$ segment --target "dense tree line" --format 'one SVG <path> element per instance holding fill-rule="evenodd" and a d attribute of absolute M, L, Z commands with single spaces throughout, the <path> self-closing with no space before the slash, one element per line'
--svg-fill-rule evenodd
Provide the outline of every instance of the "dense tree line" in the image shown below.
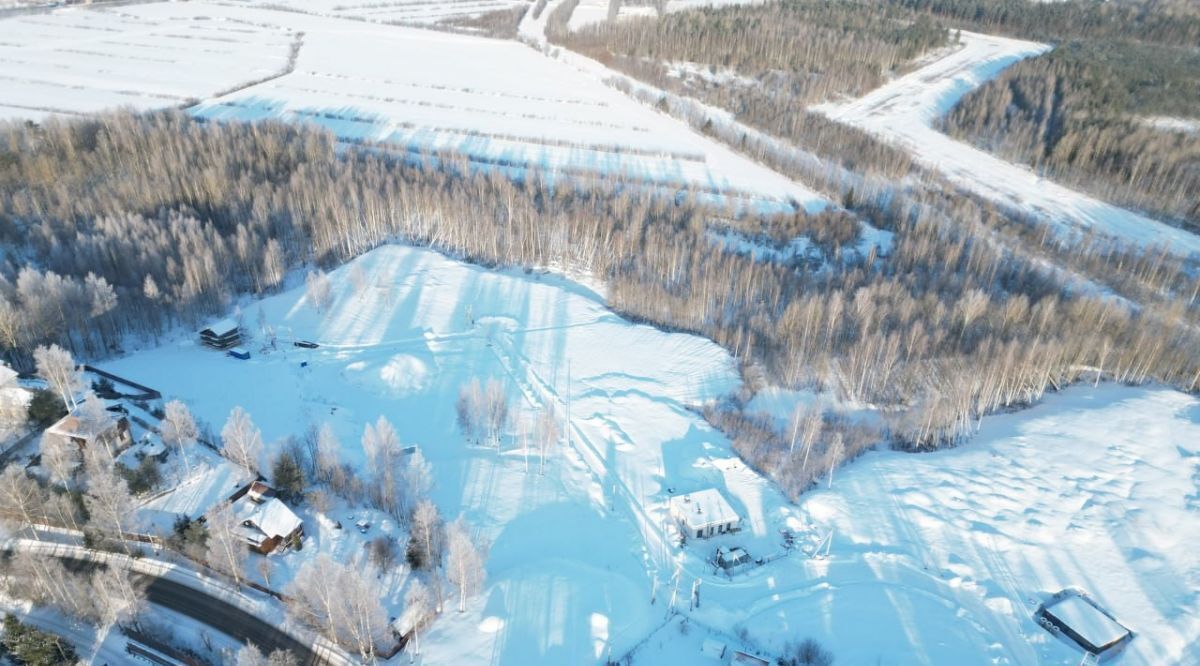
<path fill-rule="evenodd" d="M 912 59 L 953 39 L 952 33 L 930 18 L 899 9 L 866 9 L 857 3 L 826 0 L 792 0 L 783 3 L 703 9 L 600 24 L 572 33 L 566 28 L 572 3 L 562 2 L 547 25 L 547 36 L 554 42 L 581 52 L 627 74 L 661 88 L 731 112 L 740 121 L 818 153 L 832 164 L 892 178 L 906 177 L 914 167 L 907 153 L 882 143 L 862 131 L 839 124 L 807 109 L 811 104 L 843 96 L 861 94 L 881 84 L 887 76 L 907 68 Z M 697 129 L 716 136 L 738 149 L 762 159 L 761 151 L 741 138 L 722 135 L 723 128 L 710 122 L 697 124 Z"/>
<path fill-rule="evenodd" d="M 841 254 L 835 233 L 819 265 L 760 261 L 715 247 L 708 234 L 716 218 L 727 225 L 734 212 L 706 207 L 697 197 L 661 197 L 648 189 L 609 179 L 558 181 L 556 188 L 533 169 L 517 180 L 469 165 L 452 155 L 396 157 L 367 149 L 337 150 L 331 137 L 321 131 L 266 122 L 253 125 L 198 123 L 179 113 L 143 117 L 120 115 L 37 127 L 9 126 L 0 143 L 0 231 L 7 247 L 1 296 L 16 336 L 0 339 L 14 358 L 52 339 L 85 351 L 83 340 L 99 335 L 81 317 L 46 315 L 55 327 L 37 327 L 42 312 L 60 313 L 70 304 L 45 293 L 31 299 L 11 285 L 23 271 L 52 272 L 65 280 L 84 280 L 89 272 L 111 284 L 117 300 L 107 314 L 112 344 L 128 333 L 153 334 L 166 324 L 194 322 L 226 306 L 233 293 L 276 291 L 286 271 L 306 263 L 333 265 L 390 240 L 425 245 L 484 264 L 554 265 L 588 270 L 608 281 L 611 306 L 633 318 L 709 336 L 776 385 L 819 388 L 886 408 L 888 434 L 899 447 L 930 448 L 959 440 L 982 414 L 1039 399 L 1043 392 L 1079 379 L 1101 376 L 1131 382 L 1157 380 L 1195 391 L 1200 381 L 1200 350 L 1196 305 L 1200 283 L 1194 266 L 1160 250 L 1134 251 L 1095 238 L 1062 247 L 1048 230 L 943 187 L 903 187 L 855 197 L 854 207 L 896 235 L 885 256 Z M 834 211 L 806 220 L 802 214 L 733 220 L 740 228 L 765 232 L 819 223 L 848 224 L 846 213 Z M 810 454 L 826 459 L 830 438 Z M 336 463 L 312 475 L 337 477 Z M 1136 299 L 1136 309 L 1112 293 Z"/>
<path fill-rule="evenodd" d="M 1194 48 L 1200 41 L 1200 9 L 1193 0 L 1123 0 L 1107 2 L 1096 0 L 1067 0 L 1051 2 L 1033 2 L 1029 0 L 884 0 L 883 5 L 926 14 L 960 27 L 996 34 L 1005 34 L 1021 38 L 1054 41 L 1082 38 L 1129 39 Z"/>
<path fill-rule="evenodd" d="M 618 68 L 651 70 L 653 79 L 665 79 L 669 66 L 683 62 L 728 69 L 760 81 L 759 87 L 806 103 L 841 94 L 858 95 L 880 85 L 886 76 L 931 48 L 947 42 L 948 31 L 924 15 L 909 21 L 899 10 L 866 11 L 857 4 L 831 0 L 786 0 L 777 3 L 709 8 L 666 14 L 658 18 L 642 18 L 600 23 L 572 33 L 548 21 L 548 36 L 555 41 Z"/>
<path fill-rule="evenodd" d="M 944 121 L 944 128 L 953 136 L 970 142 L 1108 200 L 1200 229 L 1200 134 L 1149 125 L 1144 118 L 1158 116 L 1191 118 L 1197 116 L 1196 100 L 1200 100 L 1200 53 L 1194 48 L 1176 48 L 1129 42 L 1087 41 L 1064 44 L 1044 55 L 1018 63 L 987 84 L 965 96 Z"/>

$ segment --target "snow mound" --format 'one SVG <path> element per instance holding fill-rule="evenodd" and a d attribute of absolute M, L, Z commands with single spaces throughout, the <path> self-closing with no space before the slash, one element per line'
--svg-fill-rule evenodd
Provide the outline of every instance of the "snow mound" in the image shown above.
<path fill-rule="evenodd" d="M 391 357 L 381 369 L 379 373 L 380 378 L 393 394 L 400 395 L 407 395 L 423 390 L 428 380 L 429 372 L 424 362 L 414 356 L 406 354 L 398 354 Z"/>

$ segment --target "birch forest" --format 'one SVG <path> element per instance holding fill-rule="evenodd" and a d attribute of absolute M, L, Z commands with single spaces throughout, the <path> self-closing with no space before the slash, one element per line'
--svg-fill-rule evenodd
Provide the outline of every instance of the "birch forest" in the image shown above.
<path fill-rule="evenodd" d="M 279 290 L 290 270 L 333 266 L 389 241 L 424 245 L 485 265 L 560 266 L 588 271 L 608 282 L 610 306 L 631 319 L 708 336 L 729 349 L 743 366 L 749 392 L 764 383 L 821 389 L 880 406 L 888 416 L 886 433 L 843 433 L 806 455 L 836 463 L 883 437 L 901 449 L 928 449 L 953 444 L 972 431 L 980 415 L 1036 401 L 1043 393 L 1076 381 L 1164 382 L 1194 392 L 1200 385 L 1200 281 L 1194 266 L 1159 249 L 1133 250 L 1096 238 L 1061 247 L 1044 228 L 939 188 L 889 191 L 888 201 L 855 196 L 854 211 L 896 235 L 886 253 L 847 251 L 860 234 L 859 219 L 844 212 L 748 217 L 709 207 L 694 195 L 666 198 L 612 179 L 579 179 L 553 187 L 533 169 L 518 181 L 475 168 L 455 154 L 396 156 L 366 147 L 338 152 L 330 134 L 282 124 L 202 124 L 178 112 L 6 127 L 0 142 L 0 237 L 7 249 L 0 272 L 0 348 L 13 365 L 27 368 L 35 346 L 54 342 L 92 359 L 118 352 L 126 336 L 156 337 L 172 326 L 194 326 L 242 293 L 265 294 Z M 819 258 L 759 262 L 712 242 L 709 232 L 718 224 L 766 237 L 812 232 Z M 801 489 L 821 472 L 800 459 L 790 437 L 736 437 L 735 442 L 745 459 L 789 488 Z"/>

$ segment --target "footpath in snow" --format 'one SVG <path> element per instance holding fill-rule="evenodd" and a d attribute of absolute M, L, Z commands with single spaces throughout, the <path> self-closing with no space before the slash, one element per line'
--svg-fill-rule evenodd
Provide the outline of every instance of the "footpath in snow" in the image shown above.
<path fill-rule="evenodd" d="M 1179 254 L 1200 253 L 1200 237 L 1046 180 L 1029 169 L 1001 159 L 933 129 L 932 125 L 966 94 L 1021 59 L 1038 55 L 1049 49 L 1048 45 L 963 31 L 962 47 L 857 99 L 812 107 L 833 119 L 865 129 L 909 150 L 920 162 L 943 173 L 952 182 L 1000 204 L 1038 216 L 1056 225 L 1067 235 L 1088 229 L 1144 245 L 1162 245 Z"/>

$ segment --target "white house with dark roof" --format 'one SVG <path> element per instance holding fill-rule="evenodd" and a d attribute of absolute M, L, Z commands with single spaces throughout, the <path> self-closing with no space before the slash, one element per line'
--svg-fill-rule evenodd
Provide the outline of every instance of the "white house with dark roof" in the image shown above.
<path fill-rule="evenodd" d="M 673 497 L 669 501 L 669 506 L 672 517 L 676 520 L 687 537 L 703 538 L 736 530 L 740 527 L 741 518 L 717 488 L 711 488 Z"/>

